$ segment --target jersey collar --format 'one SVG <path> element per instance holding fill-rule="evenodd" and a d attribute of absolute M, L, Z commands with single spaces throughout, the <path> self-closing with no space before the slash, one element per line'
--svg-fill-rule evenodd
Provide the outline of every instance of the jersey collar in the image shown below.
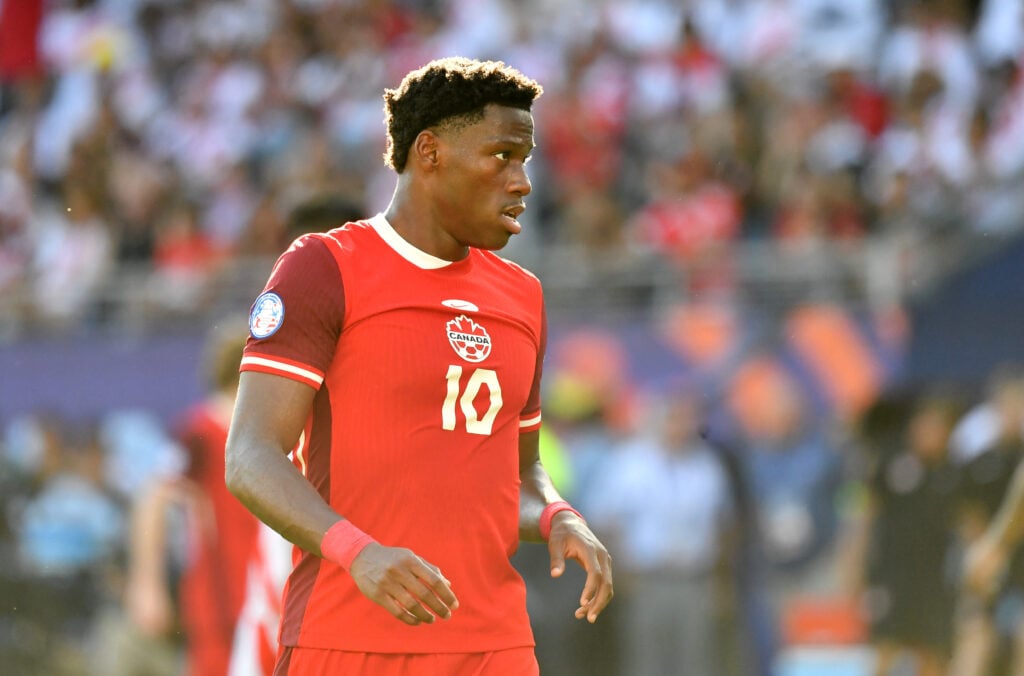
<path fill-rule="evenodd" d="M 452 262 L 432 255 L 420 250 L 401 237 L 386 219 L 382 212 L 369 219 L 369 223 L 383 240 L 399 255 L 414 265 L 422 269 L 437 269 L 449 266 Z"/>

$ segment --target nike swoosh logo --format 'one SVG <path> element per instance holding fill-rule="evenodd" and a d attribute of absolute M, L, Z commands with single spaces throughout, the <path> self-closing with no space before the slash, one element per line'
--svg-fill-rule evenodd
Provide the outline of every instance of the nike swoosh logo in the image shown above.
<path fill-rule="evenodd" d="M 441 300 L 441 304 L 447 307 L 457 310 L 475 312 L 479 311 L 479 308 L 474 304 L 468 301 L 456 299 Z"/>

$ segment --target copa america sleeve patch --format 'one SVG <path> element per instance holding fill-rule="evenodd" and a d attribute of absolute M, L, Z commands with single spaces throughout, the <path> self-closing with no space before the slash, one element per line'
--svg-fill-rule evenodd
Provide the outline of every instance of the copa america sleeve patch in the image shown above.
<path fill-rule="evenodd" d="M 257 298 L 252 307 L 249 318 L 249 327 L 251 336 L 258 340 L 270 337 L 279 329 L 283 322 L 285 310 L 283 301 L 279 295 L 273 292 L 265 292 Z"/>

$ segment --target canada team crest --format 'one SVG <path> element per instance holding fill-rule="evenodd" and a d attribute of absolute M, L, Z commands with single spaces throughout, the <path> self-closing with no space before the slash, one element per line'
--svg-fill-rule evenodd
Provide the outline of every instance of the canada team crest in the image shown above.
<path fill-rule="evenodd" d="M 460 315 L 446 324 L 446 334 L 451 345 L 457 354 L 465 360 L 474 363 L 481 362 L 489 356 L 492 346 L 490 336 L 484 328 L 464 315 Z"/>

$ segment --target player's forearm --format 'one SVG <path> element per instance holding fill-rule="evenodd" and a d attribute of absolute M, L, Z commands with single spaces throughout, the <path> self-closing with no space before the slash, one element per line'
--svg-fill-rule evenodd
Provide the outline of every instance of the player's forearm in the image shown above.
<path fill-rule="evenodd" d="M 548 504 L 562 500 L 546 471 L 538 460 L 521 469 L 519 534 L 521 540 L 532 542 L 543 542 L 540 532 L 539 525 L 542 512 Z"/>
<path fill-rule="evenodd" d="M 339 518 L 281 450 L 255 442 L 244 443 L 240 440 L 233 443 L 229 441 L 226 457 L 226 480 L 228 489 L 258 518 L 291 542 L 306 550 L 319 555 L 323 535 Z"/>

